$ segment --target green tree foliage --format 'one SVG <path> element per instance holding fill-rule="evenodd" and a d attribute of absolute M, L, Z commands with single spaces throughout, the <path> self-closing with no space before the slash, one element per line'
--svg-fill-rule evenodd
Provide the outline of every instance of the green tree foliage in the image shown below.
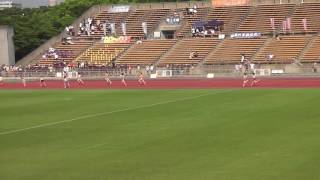
<path fill-rule="evenodd" d="M 65 3 L 52 7 L 43 7 L 30 9 L 30 8 L 21 9 L 17 8 L 13 8 L 7 9 L 0 11 L 0 25 L 9 25 L 14 27 L 15 33 L 14 41 L 15 45 L 15 49 L 16 59 L 20 59 L 26 55 L 52 37 L 57 35 L 64 30 L 65 27 L 70 24 L 78 17 L 82 14 L 93 5 L 102 4 L 121 4 L 130 3 L 153 2 L 160 2 L 157 0 L 65 0 Z M 174 1 L 172 0 L 160 0 L 162 2 Z"/>

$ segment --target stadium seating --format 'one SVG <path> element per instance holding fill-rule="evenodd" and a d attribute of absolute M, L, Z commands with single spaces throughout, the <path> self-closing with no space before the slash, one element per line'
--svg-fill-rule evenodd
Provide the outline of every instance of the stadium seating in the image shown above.
<path fill-rule="evenodd" d="M 190 37 L 191 35 L 191 28 L 193 24 L 197 21 L 204 20 L 204 19 L 208 13 L 209 12 L 209 8 L 198 8 L 197 10 L 198 12 L 192 15 L 188 15 L 187 11 L 186 9 L 182 9 L 178 10 L 183 12 L 182 24 L 183 24 L 181 28 L 176 32 L 176 36 L 180 38 L 185 37 Z"/>
<path fill-rule="evenodd" d="M 78 62 L 87 62 L 91 64 L 108 64 L 120 54 L 124 52 L 131 44 L 132 43 L 112 43 L 108 44 L 104 43 L 96 43 L 95 45 L 88 49 L 79 56 L 76 60 Z"/>
<path fill-rule="evenodd" d="M 83 35 L 71 45 L 63 45 L 59 43 L 55 48 L 60 51 L 71 52 L 71 56 L 59 58 L 59 61 L 69 62 L 74 61 L 87 62 L 95 64 L 108 64 L 115 57 L 118 64 L 129 64 L 133 65 L 144 64 L 157 64 L 161 65 L 170 64 L 196 64 L 200 63 L 209 64 L 230 64 L 239 63 L 241 54 L 245 54 L 246 58 L 251 59 L 257 63 L 291 63 L 295 58 L 300 58 L 301 62 L 313 62 L 319 60 L 320 37 L 318 36 L 312 39 L 311 34 L 319 33 L 320 25 L 320 3 L 303 3 L 301 4 L 281 4 L 250 6 L 206 7 L 201 7 L 197 8 L 197 13 L 193 14 L 188 14 L 186 8 L 168 9 L 169 8 L 145 9 L 137 9 L 133 8 L 128 12 L 111 13 L 107 11 L 103 11 L 94 18 L 102 23 L 106 20 L 116 24 L 116 35 L 123 35 L 121 23 L 126 22 L 126 35 L 134 38 L 132 39 L 141 39 L 145 37 L 142 26 L 142 22 L 146 22 L 148 34 L 152 34 L 159 24 L 171 14 L 178 13 L 180 16 L 181 27 L 176 32 L 176 36 L 180 40 L 143 40 L 142 43 L 123 43 L 105 44 L 96 42 L 103 36 L 103 30 L 97 31 L 88 38 L 89 36 Z M 209 21 L 212 20 L 219 20 L 224 22 L 224 26 L 222 32 L 227 35 L 225 39 L 220 40 L 216 38 L 209 37 L 203 38 L 190 38 L 192 25 L 197 21 Z M 255 39 L 228 39 L 230 34 L 236 32 L 261 32 L 263 37 Z M 58 61 L 51 58 L 42 58 L 38 57 L 35 62 L 41 65 L 49 65 Z M 287 17 L 291 17 L 291 32 L 282 32 L 282 23 Z M 281 33 L 280 40 L 269 37 L 272 32 Z M 304 30 L 302 19 L 307 18 L 307 31 Z M 197 57 L 189 58 L 191 51 L 199 52 Z M 274 58 L 270 62 L 266 58 L 268 54 L 273 54 Z M 275 29 L 272 29 L 270 19 L 274 17 Z"/>
<path fill-rule="evenodd" d="M 142 22 L 146 22 L 147 24 L 147 31 L 154 29 L 155 25 L 157 25 L 161 20 L 165 18 L 165 17 L 169 11 L 169 9 L 154 9 L 152 10 L 137 10 L 134 12 L 128 17 L 126 21 L 127 27 L 127 35 L 135 38 L 144 37 L 144 34 L 142 26 Z"/>
<path fill-rule="evenodd" d="M 217 46 L 217 48 L 209 54 L 204 63 L 207 64 L 236 64 L 240 63 L 241 58 L 241 54 L 244 54 L 247 59 L 251 59 L 260 47 L 265 43 L 266 39 L 267 38 L 260 38 L 256 39 L 227 39 L 222 42 L 221 45 Z"/>
<path fill-rule="evenodd" d="M 256 6 L 258 7 L 252 9 L 250 13 L 245 20 L 239 27 L 236 32 L 254 32 L 269 33 L 273 32 L 270 21 L 270 18 L 274 18 L 275 30 L 279 29 L 282 25 L 282 21 L 285 20 L 285 17 L 288 17 L 293 10 L 295 6 L 294 4 L 283 4 L 279 5 L 264 5 Z"/>
<path fill-rule="evenodd" d="M 108 21 L 111 23 L 115 23 L 116 33 L 118 35 L 122 35 L 121 25 L 121 21 L 122 22 L 129 16 L 129 12 L 109 13 L 111 12 L 105 11 L 103 11 L 95 17 L 95 20 L 100 20 L 101 24 L 102 23 L 106 21 Z M 99 31 L 98 31 L 91 35 L 91 38 L 100 39 L 103 35 L 103 30 Z M 82 37 L 87 37 L 86 35 L 82 35 Z"/>
<path fill-rule="evenodd" d="M 59 51 L 70 52 L 71 55 L 72 56 L 59 58 L 59 61 L 63 61 L 67 63 L 69 63 L 74 60 L 77 56 L 91 46 L 92 46 L 93 42 L 93 41 L 84 40 L 80 40 L 78 41 L 74 41 L 74 44 L 65 45 L 61 44 L 60 44 L 55 48 Z M 53 58 L 46 58 L 38 57 L 38 61 L 34 62 L 42 66 L 47 66 L 56 63 L 56 60 Z"/>
<path fill-rule="evenodd" d="M 130 48 L 117 60 L 117 64 L 139 65 L 140 64 L 155 64 L 157 60 L 173 46 L 176 42 L 176 40 L 145 40 L 141 42 L 143 43 L 138 43 L 134 45 Z"/>
<path fill-rule="evenodd" d="M 207 14 L 206 20 L 219 20 L 224 22 L 224 27 L 222 31 L 223 33 L 227 33 L 234 32 L 235 30 L 239 24 L 239 22 L 243 21 L 251 8 L 250 6 L 234 6 L 230 7 L 220 7 L 210 8 L 209 11 L 208 16 Z"/>
<path fill-rule="evenodd" d="M 280 37 L 281 40 L 274 39 L 270 39 L 264 47 L 259 51 L 254 60 L 254 62 L 259 63 L 292 63 L 298 57 L 301 52 L 305 47 L 311 38 L 311 36 L 284 36 Z M 267 55 L 271 53 L 275 57 L 270 61 L 267 60 Z"/>
<path fill-rule="evenodd" d="M 220 40 L 215 38 L 192 38 L 190 39 L 183 39 L 178 42 L 177 43 L 167 54 L 162 57 L 159 63 L 160 65 L 171 64 L 197 64 L 202 61 L 207 54 L 215 47 Z M 189 57 L 191 52 L 195 52 L 199 53 L 197 57 L 193 57 L 191 58 Z"/>
<path fill-rule="evenodd" d="M 320 36 L 317 36 L 314 40 L 310 46 L 304 54 L 301 59 L 301 62 L 309 63 L 312 62 L 319 62 L 320 58 L 320 50 L 319 52 L 320 46 Z"/>
<path fill-rule="evenodd" d="M 319 32 L 320 28 L 320 20 L 319 22 L 320 14 L 320 3 L 302 3 L 304 4 L 299 4 L 296 9 L 292 16 L 292 31 L 296 33 L 303 32 Z M 307 20 L 307 31 L 304 31 L 304 29 L 302 21 L 305 17 Z"/>

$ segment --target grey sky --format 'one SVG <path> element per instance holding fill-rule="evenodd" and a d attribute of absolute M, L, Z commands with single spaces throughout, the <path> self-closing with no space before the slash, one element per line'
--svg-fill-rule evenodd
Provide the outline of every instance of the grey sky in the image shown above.
<path fill-rule="evenodd" d="M 48 0 L 12 0 L 16 3 L 21 3 L 23 7 L 36 7 L 48 5 Z M 58 0 L 59 2 L 62 0 Z"/>
<path fill-rule="evenodd" d="M 46 5 L 48 4 L 48 0 L 12 0 L 16 3 L 21 3 L 23 7 L 37 7 L 41 6 Z"/>

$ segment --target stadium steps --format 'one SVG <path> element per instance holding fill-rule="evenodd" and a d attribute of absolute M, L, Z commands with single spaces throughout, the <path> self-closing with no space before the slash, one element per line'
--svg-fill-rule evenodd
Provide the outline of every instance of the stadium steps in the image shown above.
<path fill-rule="evenodd" d="M 107 11 L 103 11 L 103 12 L 99 14 L 99 15 L 95 17 L 96 20 L 100 20 L 102 22 L 106 21 L 106 20 L 110 22 L 111 23 L 115 23 L 116 33 L 118 35 L 122 35 L 121 22 L 122 22 L 132 13 L 131 11 L 129 12 L 111 13 Z M 99 35 L 97 37 L 98 39 L 104 36 L 103 33 L 103 29 L 102 31 L 97 31 L 99 32 L 95 34 Z"/>
<path fill-rule="evenodd" d="M 173 53 L 174 50 L 179 43 L 180 40 L 176 40 L 178 41 L 169 49 L 159 57 L 159 58 L 155 63 L 155 67 L 159 66 L 159 64 L 168 53 Z"/>
<path fill-rule="evenodd" d="M 21 65 L 26 66 L 30 64 L 34 64 L 39 61 L 39 57 L 42 54 L 51 47 L 55 47 L 59 44 L 60 44 L 62 38 L 64 37 L 65 33 L 64 31 L 58 35 L 51 38 L 47 41 L 31 52 L 16 63 L 16 65 Z M 100 13 L 100 6 L 96 5 L 97 6 L 93 6 L 90 8 L 73 22 L 71 25 L 75 27 L 79 27 L 79 23 L 83 21 L 83 19 L 93 16 L 95 16 Z"/>
<path fill-rule="evenodd" d="M 315 41 L 317 37 L 317 35 L 313 35 L 310 39 L 309 41 L 301 51 L 300 50 L 298 57 L 297 55 L 297 60 L 299 60 L 300 61 L 306 51 L 312 46 Z"/>
<path fill-rule="evenodd" d="M 238 32 L 260 32 L 264 34 L 269 34 L 273 32 L 273 30 L 270 25 L 270 18 L 274 18 L 275 20 L 275 27 L 276 31 L 282 24 L 282 21 L 288 16 L 294 7 L 296 5 L 292 4 L 282 4 L 278 5 L 260 5 L 254 8 L 244 21 L 239 27 L 237 31 Z"/>
<path fill-rule="evenodd" d="M 142 9 L 137 9 L 137 10 L 131 13 L 127 18 L 125 22 L 126 22 L 126 32 L 127 36 L 130 36 L 134 38 L 140 38 L 144 36 L 144 34 L 142 28 L 142 23 L 146 16 L 148 15 L 149 11 L 150 10 Z"/>
<path fill-rule="evenodd" d="M 305 32 L 303 28 L 302 19 L 305 18 L 307 19 L 307 30 L 306 32 L 310 33 L 314 33 L 319 32 L 320 28 L 320 20 L 319 22 L 320 15 L 319 17 L 320 11 L 320 3 L 304 3 L 302 4 L 297 4 L 296 7 L 295 11 L 292 15 L 292 29 L 294 33 L 303 33 Z"/>
<path fill-rule="evenodd" d="M 240 24 L 238 23 L 244 20 L 251 8 L 250 6 L 234 6 L 232 7 L 219 7 L 211 8 L 210 7 L 209 12 L 205 19 L 206 21 L 215 20 L 219 20 L 224 22 L 224 27 L 222 31 L 222 33 L 226 33 L 227 34 L 231 32 L 234 32 L 237 27 Z"/>
<path fill-rule="evenodd" d="M 320 46 L 320 38 L 319 33 L 317 36 L 313 37 L 313 38 L 308 45 L 307 49 L 306 47 L 303 53 L 301 53 L 300 60 L 302 63 L 306 63 L 319 62 L 320 58 L 320 50 L 319 52 Z"/>
<path fill-rule="evenodd" d="M 209 55 L 206 59 L 204 63 L 207 64 L 239 64 L 239 63 L 241 59 L 241 54 L 243 53 L 247 59 L 251 59 L 252 57 L 261 46 L 265 43 L 266 39 L 265 37 L 261 37 L 263 38 L 251 39 L 225 39 L 216 50 Z"/>
<path fill-rule="evenodd" d="M 209 12 L 209 8 L 197 8 L 198 12 L 196 14 L 192 15 L 188 15 L 186 9 L 182 9 L 183 15 L 184 17 L 182 21 L 183 21 L 183 25 L 181 27 L 176 33 L 176 35 L 178 38 L 189 37 L 191 36 L 191 28 L 193 24 L 197 21 L 204 20 L 206 16 L 207 16 Z"/>
<path fill-rule="evenodd" d="M 104 43 L 95 43 L 92 47 L 88 49 L 79 56 L 76 58 L 76 62 L 87 62 L 90 64 L 102 64 L 107 65 L 111 63 L 114 58 L 116 58 L 127 49 L 133 43 L 112 43 L 108 44 Z"/>
<path fill-rule="evenodd" d="M 156 12 L 150 11 L 149 14 L 146 19 L 147 25 L 147 30 L 148 34 L 153 36 L 153 33 L 165 19 L 171 11 L 170 9 L 159 9 L 155 11 Z"/>
<path fill-rule="evenodd" d="M 311 36 L 308 36 L 301 35 L 297 36 L 281 36 L 280 38 L 281 40 L 274 39 L 274 38 L 269 41 L 264 48 L 261 49 L 258 53 L 254 61 L 256 63 L 277 63 L 282 64 L 291 63 L 297 58 L 300 53 L 311 39 Z M 269 62 L 266 58 L 266 56 L 270 53 L 271 53 L 275 56 L 272 61 Z"/>
<path fill-rule="evenodd" d="M 159 58 L 160 57 L 170 49 L 177 41 L 177 40 L 172 39 L 174 40 L 143 40 L 141 44 L 137 44 L 137 43 L 131 46 L 122 56 L 117 59 L 116 63 L 122 65 L 126 65 L 124 64 L 131 65 L 145 65 L 149 64 L 150 65 L 156 63 Z"/>
<path fill-rule="evenodd" d="M 177 43 L 172 50 L 164 55 L 159 62 L 160 67 L 161 66 L 169 64 L 191 64 L 196 65 L 203 60 L 212 49 L 219 43 L 220 39 L 214 38 L 191 38 L 189 39 L 183 39 L 178 42 Z M 196 52 L 194 51 L 198 52 L 198 57 L 189 58 L 190 54 L 190 52 Z"/>
<path fill-rule="evenodd" d="M 242 19 L 240 19 L 237 23 L 236 21 L 236 25 L 233 32 L 239 32 L 237 31 L 241 24 L 244 23 L 248 16 L 254 11 L 255 7 L 249 6 L 249 8 L 247 12 L 246 11 L 246 15 L 245 13 Z"/>
<path fill-rule="evenodd" d="M 40 55 L 38 60 L 34 61 L 34 64 L 38 64 L 41 66 L 47 66 L 52 65 L 60 61 L 65 61 L 63 62 L 69 63 L 73 61 L 79 55 L 93 45 L 93 41 L 83 40 L 77 40 L 79 41 L 74 41 L 74 44 L 66 45 L 60 44 L 54 48 L 57 49 L 55 50 L 66 52 L 70 52 L 73 54 L 69 57 L 59 58 L 59 60 L 55 60 L 52 58 L 42 58 L 42 55 Z"/>
<path fill-rule="evenodd" d="M 272 38 L 267 38 L 265 42 L 258 48 L 251 58 L 252 62 L 255 62 L 256 56 L 257 58 L 258 52 L 259 52 L 267 46 L 270 42 L 271 40 L 272 42 Z"/>
<path fill-rule="evenodd" d="M 225 39 L 221 40 L 211 51 L 211 52 L 208 53 L 198 65 L 198 66 L 202 66 L 207 61 L 208 57 L 212 56 L 212 54 L 215 54 L 217 50 L 221 47 Z"/>

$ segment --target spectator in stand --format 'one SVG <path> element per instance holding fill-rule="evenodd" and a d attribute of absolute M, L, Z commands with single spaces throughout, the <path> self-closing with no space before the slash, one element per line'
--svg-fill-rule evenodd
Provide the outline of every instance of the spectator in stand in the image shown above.
<path fill-rule="evenodd" d="M 71 24 L 70 26 L 68 26 L 65 28 L 66 32 L 66 34 L 70 36 L 74 36 L 75 34 L 74 28 Z"/>
<path fill-rule="evenodd" d="M 314 73 L 317 73 L 317 62 L 314 62 L 312 68 Z"/>
<path fill-rule="evenodd" d="M 189 55 L 189 59 L 191 60 L 191 59 L 199 57 L 198 56 L 198 52 L 196 51 L 191 51 Z"/>
<path fill-rule="evenodd" d="M 66 44 L 71 45 L 75 43 L 72 41 L 72 36 L 71 38 L 70 36 L 66 38 Z"/>
<path fill-rule="evenodd" d="M 269 62 L 271 62 L 274 58 L 274 54 L 273 54 L 270 52 L 267 56 L 268 63 Z"/>
<path fill-rule="evenodd" d="M 199 54 L 198 53 L 197 51 L 194 51 L 194 55 L 193 53 L 194 58 L 197 58 Z"/>
<path fill-rule="evenodd" d="M 243 64 L 245 60 L 245 54 L 242 53 L 241 56 L 241 64 Z"/>

